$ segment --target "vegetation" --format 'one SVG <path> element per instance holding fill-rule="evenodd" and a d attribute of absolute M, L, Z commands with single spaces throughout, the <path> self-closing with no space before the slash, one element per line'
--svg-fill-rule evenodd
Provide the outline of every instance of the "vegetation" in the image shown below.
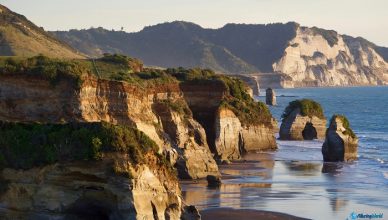
<path fill-rule="evenodd" d="M 80 60 L 68 60 L 49 58 L 42 55 L 32 57 L 30 58 L 10 57 L 0 58 L 0 75 L 3 74 L 9 75 L 14 74 L 23 74 L 29 76 L 39 76 L 49 81 L 55 86 L 60 80 L 65 78 L 75 80 L 79 85 L 80 81 L 80 76 L 84 73 L 91 73 L 91 69 Z"/>
<path fill-rule="evenodd" d="M 178 68 L 176 69 L 167 69 L 167 72 L 178 79 L 180 81 L 184 83 L 192 83 L 203 84 L 208 83 L 208 84 L 217 82 L 221 84 L 226 88 L 226 92 L 221 103 L 220 107 L 225 107 L 231 109 L 236 115 L 240 120 L 243 125 L 255 125 L 264 124 L 270 126 L 271 124 L 272 116 L 268 108 L 265 104 L 261 102 L 257 102 L 247 93 L 246 88 L 244 84 L 241 80 L 221 75 L 216 75 L 212 70 L 206 69 L 190 69 Z"/>
<path fill-rule="evenodd" d="M 115 55 L 105 54 L 105 56 L 99 59 L 94 60 L 60 59 L 51 58 L 41 55 L 29 58 L 13 57 L 4 57 L 0 58 L 0 74 L 11 75 L 17 75 L 38 76 L 49 81 L 54 86 L 64 79 L 73 80 L 78 87 L 82 84 L 82 76 L 91 74 L 103 79 L 122 81 L 144 87 L 157 85 L 162 83 L 175 82 L 176 80 L 161 70 L 153 69 L 145 69 L 140 72 L 135 72 L 134 68 L 142 65 L 140 61 L 126 56 L 114 54 Z"/>
<path fill-rule="evenodd" d="M 356 138 L 356 136 L 352 129 L 350 128 L 350 124 L 348 119 L 343 115 L 339 115 L 335 114 L 336 115 L 333 115 L 330 121 L 330 124 L 334 123 L 335 120 L 338 119 L 342 122 L 343 126 L 345 129 L 344 134 L 347 135 L 351 136 L 352 138 Z"/>
<path fill-rule="evenodd" d="M 332 47 L 338 43 L 338 36 L 337 38 L 338 33 L 336 31 L 332 30 L 327 30 L 315 27 L 314 27 L 312 28 L 311 28 L 314 33 L 322 36 L 326 39 L 331 47 Z"/>
<path fill-rule="evenodd" d="M 321 105 L 313 100 L 309 99 L 303 99 L 299 100 L 295 100 L 289 103 L 289 104 L 286 108 L 282 116 L 283 120 L 289 116 L 294 110 L 299 108 L 300 109 L 300 113 L 302 116 L 306 116 L 310 117 L 315 116 L 321 119 L 325 119 L 325 117 Z"/>
<path fill-rule="evenodd" d="M 131 161 L 135 164 L 141 164 L 146 163 L 144 156 L 147 152 L 156 153 L 158 148 L 156 144 L 150 138 L 140 131 L 134 128 L 103 123 L 84 123 L 62 124 L 43 124 L 33 123 L 29 124 L 19 123 L 0 122 L 0 163 L 1 167 L 5 167 L 27 169 L 32 167 L 66 161 L 79 160 L 101 160 L 106 152 L 120 152 L 127 153 Z"/>

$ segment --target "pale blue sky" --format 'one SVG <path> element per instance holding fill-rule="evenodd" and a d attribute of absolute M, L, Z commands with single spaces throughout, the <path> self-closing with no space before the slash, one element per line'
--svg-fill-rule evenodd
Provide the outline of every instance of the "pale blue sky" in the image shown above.
<path fill-rule="evenodd" d="M 379 45 L 388 46 L 388 0 L 254 0 L 135 0 L 11 0 L 0 0 L 0 3 L 19 13 L 24 15 L 39 26 L 43 26 L 47 30 L 67 30 L 73 28 L 85 28 L 101 26 L 110 29 L 118 29 L 123 26 L 127 32 L 138 31 L 147 26 L 168 21 L 181 20 L 190 21 L 205 27 L 218 28 L 227 23 L 256 23 L 261 24 L 266 23 L 295 21 L 305 26 L 316 26 L 324 28 L 337 30 L 339 33 L 365 37 L 369 40 Z"/>

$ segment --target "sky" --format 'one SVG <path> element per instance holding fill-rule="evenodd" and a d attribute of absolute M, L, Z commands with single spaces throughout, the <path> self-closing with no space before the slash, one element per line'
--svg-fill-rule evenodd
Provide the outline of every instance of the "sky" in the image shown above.
<path fill-rule="evenodd" d="M 335 30 L 342 34 L 346 34 L 357 37 L 361 36 L 381 46 L 388 46 L 388 0 L 135 0 L 16 0 L 0 0 L 0 3 L 14 11 L 25 16 L 39 26 L 43 27 L 47 30 L 59 30 L 80 29 L 94 27 L 101 27 L 118 30 L 122 27 L 128 32 L 138 31 L 147 26 L 165 22 L 178 20 L 194 22 L 206 28 L 218 28 L 223 26 L 227 23 L 243 23 L 260 24 L 295 21 L 304 26 L 316 26 L 322 28 Z"/>

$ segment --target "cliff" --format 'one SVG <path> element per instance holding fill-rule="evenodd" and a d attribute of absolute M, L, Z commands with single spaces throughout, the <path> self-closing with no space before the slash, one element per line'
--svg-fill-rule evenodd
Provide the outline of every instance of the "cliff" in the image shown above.
<path fill-rule="evenodd" d="M 90 216 L 94 213 L 114 219 L 126 216 L 139 218 L 176 219 L 182 216 L 198 218 L 197 213 L 186 213 L 193 210 L 182 205 L 176 175 L 182 179 L 195 179 L 220 175 L 216 160 L 239 159 L 244 152 L 276 148 L 272 116 L 264 104 L 253 100 L 244 83 L 237 79 L 217 75 L 210 70 L 180 68 L 163 70 L 140 68 L 138 61 L 124 56 L 107 55 L 103 58 L 95 60 L 60 60 L 39 56 L 26 59 L 16 58 L 7 58 L 0 60 L 0 121 L 5 121 L 0 128 L 0 155 L 6 156 L 0 158 L 1 179 L 4 193 L 0 198 L 2 209 L 0 216 L 10 219 L 20 216 L 35 218 L 47 217 Z M 239 123 L 238 132 L 221 137 L 221 130 L 227 129 L 229 122 L 220 123 L 229 119 L 222 114 L 223 109 L 230 111 L 234 121 Z M 231 148 L 239 150 L 238 154 L 229 154 Z M 237 144 L 228 143 L 232 140 L 238 140 Z"/>
<path fill-rule="evenodd" d="M 376 50 L 374 45 L 361 38 L 356 38 L 339 35 L 334 31 L 330 31 L 314 28 L 298 27 L 295 38 L 290 41 L 281 59 L 273 64 L 274 71 L 283 73 L 291 77 L 295 87 L 312 86 L 340 86 L 363 85 L 383 85 L 388 83 L 388 65 L 382 56 Z"/>
<path fill-rule="evenodd" d="M 22 56 L 27 57 L 42 54 L 52 57 L 65 58 L 80 58 L 85 57 L 65 43 L 57 39 L 51 34 L 44 31 L 43 28 L 37 26 L 30 21 L 25 17 L 14 12 L 2 5 L 0 5 L 0 56 Z"/>
<path fill-rule="evenodd" d="M 0 218 L 5 219 L 80 219 L 104 218 L 109 219 L 179 219 L 184 209 L 180 196 L 181 194 L 177 179 L 172 169 L 171 165 L 167 164 L 157 152 L 157 145 L 143 133 L 133 128 L 102 123 L 40 124 L 34 123 L 0 123 L 1 136 L 0 141 L 1 148 L 0 173 L 1 186 L 0 197 Z M 21 142 L 15 142 L 15 138 Z"/>
<path fill-rule="evenodd" d="M 95 56 L 100 56 L 104 52 L 112 52 L 117 51 L 141 58 L 148 65 L 166 67 L 174 66 L 211 68 L 219 72 L 234 74 L 254 74 L 260 84 L 271 88 L 286 87 L 371 85 L 383 85 L 388 83 L 387 49 L 376 45 L 360 37 L 356 38 L 339 34 L 334 31 L 311 27 L 305 27 L 293 22 L 282 24 L 255 25 L 251 24 L 228 24 L 218 29 L 206 29 L 189 22 L 176 21 L 147 27 L 137 33 L 128 33 L 120 31 L 111 31 L 100 28 L 95 29 L 52 32 L 59 38 L 78 48 L 83 52 Z"/>

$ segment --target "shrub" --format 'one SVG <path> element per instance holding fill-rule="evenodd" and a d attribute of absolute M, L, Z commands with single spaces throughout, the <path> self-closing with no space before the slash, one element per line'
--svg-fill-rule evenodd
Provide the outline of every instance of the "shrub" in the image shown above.
<path fill-rule="evenodd" d="M 300 109 L 300 113 L 302 116 L 306 116 L 311 117 L 315 116 L 321 119 L 325 119 L 325 117 L 321 105 L 313 100 L 309 99 L 303 99 L 299 100 L 295 100 L 289 103 L 282 115 L 283 120 L 289 116 L 294 110 L 299 108 Z"/>
<path fill-rule="evenodd" d="M 348 119 L 343 115 L 340 115 L 334 114 L 330 120 L 330 124 L 334 123 L 334 121 L 338 118 L 342 122 L 343 126 L 345 129 L 344 134 L 347 135 L 351 136 L 352 138 L 356 138 L 356 136 L 352 129 L 350 128 L 350 124 Z"/>
<path fill-rule="evenodd" d="M 83 123 L 61 124 L 46 124 L 30 123 L 32 124 L 0 122 L 0 164 L 4 167 L 18 168 L 27 169 L 36 166 L 51 164 L 56 162 L 78 160 L 100 160 L 103 156 L 104 152 L 119 152 L 128 153 L 130 160 L 135 164 L 140 164 L 145 163 L 143 156 L 148 152 L 157 152 L 158 147 L 147 135 L 134 128 L 103 123 Z"/>
<path fill-rule="evenodd" d="M 326 39 L 330 46 L 332 47 L 336 44 L 338 43 L 338 39 L 337 35 L 338 35 L 336 31 L 331 30 L 327 30 L 315 27 L 311 28 L 314 33 L 314 34 L 318 34 L 322 36 Z"/>

